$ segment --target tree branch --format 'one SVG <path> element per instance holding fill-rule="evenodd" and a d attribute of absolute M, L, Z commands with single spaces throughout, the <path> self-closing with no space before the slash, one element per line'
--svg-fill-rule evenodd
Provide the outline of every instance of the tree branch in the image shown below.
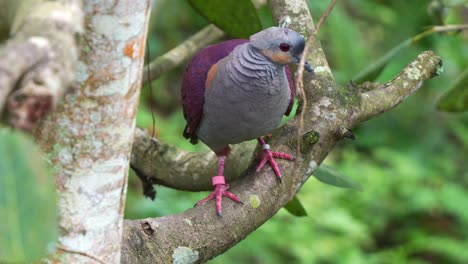
<path fill-rule="evenodd" d="M 315 67 L 320 67 L 314 79 L 305 75 L 304 86 L 309 103 L 305 110 L 304 136 L 313 131 L 321 135 L 318 142 L 303 137 L 300 156 L 296 156 L 298 163 L 297 169 L 294 163 L 282 160 L 278 161 L 283 173 L 283 184 L 278 183 L 271 169 L 266 168 L 256 175 L 253 169 L 246 169 L 244 177 L 232 182 L 230 190 L 244 201 L 246 205 L 240 205 L 225 199 L 223 205 L 223 218 L 218 220 L 212 202 L 188 210 L 180 214 L 151 219 L 125 220 L 122 249 L 122 263 L 168 263 L 172 262 L 195 263 L 202 263 L 224 252 L 240 241 L 270 218 L 289 201 L 293 194 L 297 192 L 339 140 L 346 136 L 347 129 L 357 124 L 357 120 L 363 120 L 368 111 L 360 111 L 362 104 L 360 91 L 352 87 L 346 88 L 334 82 L 331 72 L 317 40 L 312 47 L 312 54 L 309 58 Z M 305 0 L 292 0 L 288 1 L 273 0 L 269 2 L 276 21 L 288 14 L 294 23 L 291 28 L 304 34 L 312 28 L 312 21 Z M 277 151 L 291 152 L 296 148 L 297 140 L 291 137 L 298 129 L 298 117 L 276 130 L 268 143 Z M 425 78 L 429 78 L 426 73 L 435 73 L 440 60 L 434 56 L 434 62 L 421 64 Z M 400 90 L 390 89 L 398 96 L 391 96 L 396 102 L 381 107 L 381 112 L 388 110 L 400 101 Z M 173 166 L 169 163 L 153 169 L 171 170 Z M 406 85 L 409 94 L 419 82 Z M 206 156 L 200 155 L 195 158 L 206 163 Z M 204 174 L 204 167 L 199 167 L 194 173 Z M 172 157 L 179 155 L 173 149 Z M 293 179 L 294 172 L 298 180 Z M 181 155 L 188 155 L 181 151 Z"/>
<path fill-rule="evenodd" d="M 442 60 L 431 51 L 427 51 L 422 53 L 414 60 L 410 63 L 395 77 L 390 81 L 379 86 L 379 87 L 363 93 L 360 96 L 361 101 L 359 113 L 355 116 L 356 122 L 362 122 L 367 120 L 389 110 L 397 105 L 407 97 L 421 87 L 424 81 L 428 80 L 438 75 L 442 72 Z"/>
<path fill-rule="evenodd" d="M 245 202 L 244 207 L 225 200 L 224 205 L 223 219 L 219 220 L 216 216 L 212 202 L 190 210 L 180 214 L 155 219 L 133 220 L 125 220 L 125 225 L 122 249 L 122 263 L 168 263 L 183 257 L 187 254 L 197 258 L 195 263 L 202 263 L 211 258 L 222 253 L 237 243 L 271 217 L 275 213 L 289 200 L 292 181 L 291 175 L 294 169 L 294 163 L 281 161 L 279 163 L 284 173 L 283 183 L 279 185 L 271 170 L 267 168 L 256 176 L 253 169 L 246 172 L 246 176 L 235 181 L 231 185 L 231 190 Z M 309 157 L 304 159 L 301 163 L 300 172 L 301 180 L 295 188 L 295 192 L 324 158 L 336 141 L 333 130 L 322 132 L 318 146 L 312 148 L 313 160 Z M 276 139 L 272 143 L 278 151 L 291 151 L 288 140 L 296 128 L 295 121 L 278 130 Z"/>
<path fill-rule="evenodd" d="M 15 127 L 27 130 L 31 130 L 40 118 L 52 110 L 63 95 L 73 77 L 72 66 L 77 57 L 77 53 L 74 36 L 82 31 L 82 22 L 81 1 L 77 0 L 47 1 L 40 1 L 32 0 L 21 2 L 22 1 L 9 0 L 21 3 L 10 5 L 15 11 L 15 15 L 10 21 L 10 32 L 14 37 L 8 41 L 0 50 L 0 114 L 8 97 L 7 110 L 9 123 Z M 11 95 L 12 89 L 17 89 Z"/>
<path fill-rule="evenodd" d="M 216 171 L 217 167 L 217 159 L 214 153 L 210 151 L 205 153 L 184 151 L 153 138 L 145 131 L 141 129 L 136 129 L 131 159 L 131 165 L 135 168 L 154 184 L 159 184 L 181 190 L 196 191 L 206 191 L 212 189 L 211 178 Z M 232 146 L 232 154 L 227 158 L 225 170 L 225 177 L 230 181 L 238 178 L 247 167 L 252 157 L 252 153 L 255 148 L 255 144 L 251 142 L 245 142 Z"/>

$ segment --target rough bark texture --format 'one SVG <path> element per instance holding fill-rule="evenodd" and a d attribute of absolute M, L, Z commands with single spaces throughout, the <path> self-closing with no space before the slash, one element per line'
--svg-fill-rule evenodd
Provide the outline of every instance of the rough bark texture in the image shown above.
<path fill-rule="evenodd" d="M 26 130 L 31 130 L 39 120 L 54 108 L 65 92 L 73 78 L 72 69 L 73 62 L 77 59 L 77 51 L 75 43 L 75 35 L 82 32 L 82 17 L 81 0 L 62 0 L 58 1 L 36 0 L 29 0 L 21 1 L 12 0 L 3 2 L 2 11 L 3 16 L 1 22 L 3 30 L 7 28 L 11 37 L 0 49 L 0 113 L 2 113 L 6 100 L 7 106 L 8 121 L 12 126 Z"/>
<path fill-rule="evenodd" d="M 55 259 L 62 263 L 120 263 L 120 247 L 130 154 L 134 135 L 135 119 L 140 91 L 148 17 L 150 8 L 150 0 L 121 1 L 117 0 L 84 0 L 85 24 L 86 31 L 80 42 L 81 55 L 76 65 L 75 79 L 77 83 L 72 92 L 67 95 L 62 105 L 34 132 L 44 151 L 48 154 L 55 171 L 57 182 L 59 214 L 59 244 Z"/>
<path fill-rule="evenodd" d="M 212 201 L 200 207 L 190 209 L 180 214 L 152 219 L 126 220 L 124 224 L 122 263 L 202 263 L 226 251 L 248 235 L 271 217 L 290 200 L 339 140 L 343 138 L 345 130 L 371 117 L 387 111 L 421 86 L 422 82 L 436 75 L 440 69 L 441 60 L 431 52 L 424 52 L 403 70 L 395 79 L 374 90 L 363 93 L 356 87 L 342 87 L 334 81 L 319 42 L 315 42 L 308 57 L 317 72 L 314 80 L 305 74 L 304 86 L 308 102 L 304 127 L 304 136 L 301 146 L 302 152 L 297 159 L 297 168 L 293 162 L 278 161 L 283 173 L 283 183 L 279 185 L 271 169 L 267 168 L 257 175 L 250 168 L 244 173 L 245 177 L 233 182 L 230 190 L 237 195 L 245 202 L 243 206 L 224 199 L 222 220 L 217 218 Z M 291 28 L 307 36 L 311 30 L 313 25 L 305 0 L 284 1 L 272 0 L 268 2 L 277 21 L 288 14 L 293 22 Z M 296 135 L 298 121 L 297 118 L 275 131 L 269 143 L 275 151 L 294 152 L 296 141 L 292 135 Z M 185 161 L 175 159 L 173 163 L 164 165 L 166 170 L 183 166 Z M 317 143 L 306 135 L 313 131 L 318 132 L 320 137 Z M 211 156 L 201 154 L 190 160 L 197 159 L 201 163 Z M 190 171 L 199 175 L 207 175 L 204 168 Z M 165 181 L 158 172 L 159 168 L 155 168 L 155 177 L 161 182 Z M 167 157 L 175 157 L 179 154 L 170 152 Z M 160 159 L 164 159 L 165 152 L 160 152 Z M 185 188 L 182 183 L 172 187 Z M 140 160 L 133 159 L 134 164 Z M 135 157 L 140 154 L 134 153 Z"/>

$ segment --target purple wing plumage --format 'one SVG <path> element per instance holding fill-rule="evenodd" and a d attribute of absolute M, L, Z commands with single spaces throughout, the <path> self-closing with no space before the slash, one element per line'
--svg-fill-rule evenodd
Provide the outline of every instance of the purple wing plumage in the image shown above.
<path fill-rule="evenodd" d="M 187 67 L 183 77 L 182 88 L 181 92 L 184 116 L 187 122 L 187 125 L 184 131 L 184 137 L 191 138 L 192 144 L 197 142 L 196 136 L 194 133 L 198 127 L 202 116 L 203 110 L 205 88 L 205 84 L 208 72 L 213 65 L 223 58 L 229 55 L 234 48 L 239 45 L 248 42 L 248 40 L 240 39 L 234 39 L 217 44 L 208 46 L 199 51 L 193 58 Z"/>
<path fill-rule="evenodd" d="M 205 85 L 208 72 L 213 65 L 223 58 L 229 55 L 234 48 L 239 45 L 248 42 L 248 40 L 242 39 L 234 39 L 217 44 L 208 46 L 199 51 L 193 58 L 187 67 L 183 77 L 181 93 L 182 97 L 183 112 L 187 123 L 183 134 L 185 138 L 190 138 L 192 143 L 197 143 L 197 138 L 195 133 L 200 123 L 203 112 Z M 286 73 L 291 93 L 291 101 L 285 114 L 289 116 L 294 102 L 294 93 L 295 89 L 293 77 L 288 67 L 286 65 Z"/>

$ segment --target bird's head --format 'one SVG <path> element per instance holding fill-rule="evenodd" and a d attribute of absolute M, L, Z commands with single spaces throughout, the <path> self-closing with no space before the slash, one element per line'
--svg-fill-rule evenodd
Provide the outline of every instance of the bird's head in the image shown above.
<path fill-rule="evenodd" d="M 303 36 L 296 32 L 290 29 L 279 27 L 270 27 L 255 34 L 250 37 L 250 44 L 271 61 L 276 64 L 283 65 L 293 63 L 299 63 L 305 46 L 305 40 Z M 306 61 L 305 68 L 308 72 L 313 72 L 312 66 Z"/>

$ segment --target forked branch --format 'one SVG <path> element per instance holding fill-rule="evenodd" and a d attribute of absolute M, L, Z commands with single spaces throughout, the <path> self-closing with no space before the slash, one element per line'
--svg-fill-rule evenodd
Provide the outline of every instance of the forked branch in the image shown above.
<path fill-rule="evenodd" d="M 272 172 L 266 168 L 256 176 L 253 169 L 248 169 L 244 172 L 245 176 L 233 182 L 230 190 L 240 197 L 246 204 L 241 205 L 228 202 L 224 203 L 223 219 L 218 219 L 211 203 L 190 209 L 180 214 L 151 219 L 125 220 L 122 249 L 122 262 L 127 263 L 168 263 L 182 261 L 190 263 L 202 263 L 224 252 L 236 244 L 274 215 L 281 208 L 287 203 L 291 196 L 291 190 L 296 193 L 312 173 L 325 158 L 337 142 L 345 136 L 342 132 L 360 122 L 389 110 L 418 88 L 423 81 L 434 77 L 440 67 L 440 59 L 432 52 L 423 53 L 397 76 L 386 88 L 382 87 L 370 92 L 362 93 L 357 89 L 345 89 L 334 81 L 319 42 L 314 40 L 311 51 L 307 56 L 316 70 L 315 79 L 305 76 L 304 85 L 305 94 L 309 103 L 305 110 L 304 133 L 315 131 L 321 136 L 317 143 L 304 140 L 301 144 L 301 153 L 296 157 L 299 161 L 297 169 L 293 163 L 285 161 L 278 162 L 284 174 L 282 184 L 278 184 Z M 305 35 L 313 28 L 312 20 L 305 0 L 292 0 L 288 1 L 270 0 L 269 3 L 276 21 L 289 14 L 293 22 L 291 28 Z M 298 129 L 298 117 L 275 131 L 269 143 L 275 150 L 292 152 L 296 147 L 297 141 L 291 138 Z M 167 179 L 160 176 L 169 174 L 157 171 L 168 171 L 187 165 L 185 161 L 171 159 L 171 162 L 160 163 L 154 169 L 155 175 L 148 175 L 157 178 L 162 184 Z M 197 163 L 208 164 L 212 158 L 209 154 L 194 154 L 189 161 L 192 165 Z M 168 155 L 163 151 L 159 152 L 158 159 L 190 155 L 165 146 L 171 150 Z M 145 147 L 134 148 L 133 165 L 139 164 Z M 207 173 L 207 168 L 202 166 L 190 171 L 194 175 L 205 175 L 207 182 L 212 173 Z M 147 134 L 136 140 L 143 146 L 148 147 Z M 185 188 L 185 184 L 174 181 L 172 187 Z M 251 149 L 246 145 L 239 150 L 250 153 Z M 296 171 L 297 182 L 291 176 Z M 192 189 L 205 190 L 200 186 Z"/>

